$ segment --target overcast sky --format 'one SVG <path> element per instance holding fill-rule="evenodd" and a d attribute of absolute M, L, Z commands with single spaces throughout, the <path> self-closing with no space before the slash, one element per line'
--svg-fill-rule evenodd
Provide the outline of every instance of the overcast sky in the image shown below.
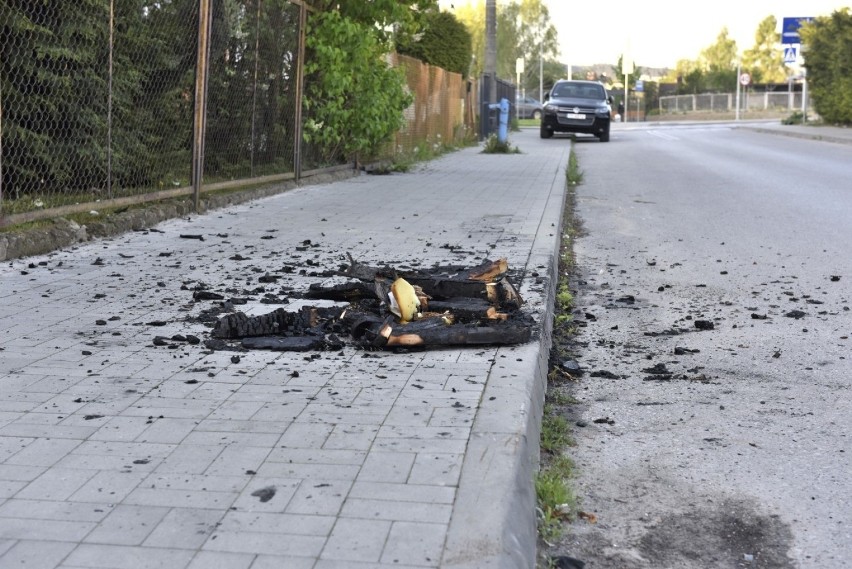
<path fill-rule="evenodd" d="M 779 32 L 782 18 L 829 15 L 834 11 L 850 4 L 849 0 L 726 0 L 673 1 L 640 0 L 593 3 L 570 0 L 545 0 L 560 40 L 562 62 L 574 65 L 589 65 L 599 63 L 616 63 L 629 44 L 636 65 L 643 67 L 673 67 L 679 59 L 696 59 L 704 48 L 714 43 L 723 27 L 727 27 L 731 38 L 736 40 L 740 52 L 752 47 L 758 24 L 767 16 L 774 15 L 778 21 Z M 451 2 L 457 6 L 481 0 L 441 0 L 441 5 L 445 7 Z M 499 6 L 508 0 L 497 0 Z"/>

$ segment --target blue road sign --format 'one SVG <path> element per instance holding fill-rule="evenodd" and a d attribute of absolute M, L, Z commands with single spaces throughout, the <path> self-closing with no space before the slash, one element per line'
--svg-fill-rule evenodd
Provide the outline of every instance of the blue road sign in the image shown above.
<path fill-rule="evenodd" d="M 635 83 L 635 91 L 638 92 L 643 92 L 644 90 L 644 84 L 643 80 L 637 80 Z"/>
<path fill-rule="evenodd" d="M 814 17 L 784 17 L 782 21 L 782 26 L 781 39 L 783 44 L 790 44 L 801 43 L 799 34 L 799 30 L 804 23 L 812 21 Z"/>

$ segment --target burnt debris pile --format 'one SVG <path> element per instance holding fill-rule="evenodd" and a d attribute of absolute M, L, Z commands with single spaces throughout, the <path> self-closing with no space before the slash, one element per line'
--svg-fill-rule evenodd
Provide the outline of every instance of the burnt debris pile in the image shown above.
<path fill-rule="evenodd" d="M 400 271 L 387 266 L 373 267 L 357 262 L 349 256 L 350 264 L 337 271 L 334 277 L 324 282 L 311 284 L 300 296 L 305 299 L 346 302 L 337 306 L 304 306 L 296 312 L 280 308 L 262 315 L 250 316 L 240 312 L 228 313 L 217 320 L 205 345 L 210 349 L 261 349 L 283 351 L 337 350 L 348 344 L 375 349 L 414 348 L 484 345 L 509 345 L 528 342 L 532 336 L 533 319 L 521 311 L 522 298 L 508 277 L 509 267 L 505 258 L 494 261 L 488 260 L 476 267 L 441 266 L 426 270 Z"/>

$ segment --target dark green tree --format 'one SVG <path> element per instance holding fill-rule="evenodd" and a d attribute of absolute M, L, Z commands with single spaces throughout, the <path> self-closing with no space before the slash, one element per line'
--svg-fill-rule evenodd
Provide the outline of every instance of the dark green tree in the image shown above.
<path fill-rule="evenodd" d="M 730 91 L 735 88 L 737 80 L 737 48 L 736 41 L 730 38 L 728 30 L 725 26 L 720 32 L 715 43 L 702 50 L 700 60 L 703 66 L 705 86 L 706 90 L 721 92 Z"/>
<path fill-rule="evenodd" d="M 81 0 L 77 2 L 4 2 L 0 18 L 0 91 L 3 97 L 3 187 L 6 194 L 16 198 L 26 194 L 66 192 L 88 187 L 101 187 L 105 181 L 107 82 L 104 74 L 97 71 L 103 64 L 108 27 L 97 24 L 109 20 L 106 6 L 97 0 Z"/>
<path fill-rule="evenodd" d="M 451 12 L 432 12 L 423 19 L 423 30 L 418 39 L 405 43 L 398 43 L 397 48 L 398 53 L 416 58 L 427 63 L 462 75 L 466 77 L 470 68 L 472 51 L 470 34 L 465 26 Z"/>
<path fill-rule="evenodd" d="M 847 125 L 852 124 L 852 15 L 847 7 L 824 17 L 820 17 L 802 27 L 801 32 L 807 78 L 814 106 L 817 112 L 827 122 Z"/>

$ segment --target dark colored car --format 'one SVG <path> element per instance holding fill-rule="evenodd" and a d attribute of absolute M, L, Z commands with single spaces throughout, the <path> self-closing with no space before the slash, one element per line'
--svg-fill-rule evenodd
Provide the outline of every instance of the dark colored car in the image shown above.
<path fill-rule="evenodd" d="M 603 84 L 593 81 L 571 80 L 561 80 L 556 82 L 550 92 L 546 94 L 540 129 L 540 138 L 551 138 L 555 132 L 592 134 L 602 142 L 609 142 L 612 97 L 608 95 Z"/>
<path fill-rule="evenodd" d="M 540 119 L 542 115 L 542 105 L 538 100 L 531 97 L 518 97 L 516 100 L 516 106 L 519 118 L 525 118 Z"/>

